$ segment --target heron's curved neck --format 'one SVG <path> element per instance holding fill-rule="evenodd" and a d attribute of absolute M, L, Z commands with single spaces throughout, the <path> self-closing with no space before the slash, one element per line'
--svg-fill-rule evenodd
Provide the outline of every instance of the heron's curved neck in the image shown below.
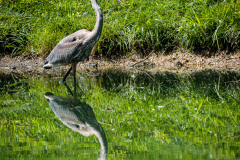
<path fill-rule="evenodd" d="M 103 25 L 103 15 L 100 7 L 97 1 L 98 0 L 91 0 L 92 6 L 92 7 L 95 11 L 96 17 L 96 23 L 94 29 L 93 28 L 91 38 L 96 38 L 96 40 L 97 42 L 101 34 Z"/>

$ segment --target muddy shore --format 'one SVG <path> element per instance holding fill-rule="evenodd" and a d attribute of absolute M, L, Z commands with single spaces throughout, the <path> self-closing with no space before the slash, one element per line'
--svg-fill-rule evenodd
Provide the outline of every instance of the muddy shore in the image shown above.
<path fill-rule="evenodd" d="M 190 53 L 176 52 L 169 55 L 160 55 L 152 54 L 146 57 L 141 57 L 138 55 L 125 56 L 120 59 L 112 59 L 108 60 L 101 58 L 97 59 L 91 58 L 84 63 L 78 63 L 77 67 L 77 71 L 82 73 L 89 74 L 96 72 L 99 70 L 111 68 L 119 68 L 125 70 L 142 70 L 150 72 L 171 72 L 181 74 L 192 74 L 190 73 L 206 70 L 211 70 L 223 72 L 228 71 L 236 72 L 240 73 L 240 52 L 228 55 L 224 55 L 222 54 L 210 57 L 202 56 Z M 63 66 L 48 70 L 43 69 L 44 59 L 41 58 L 21 57 L 22 56 L 11 58 L 9 56 L 5 56 L 0 58 L 0 76 L 12 74 L 21 75 L 24 77 L 33 76 L 39 77 L 58 76 L 63 76 L 66 71 L 68 70 L 69 66 Z"/>

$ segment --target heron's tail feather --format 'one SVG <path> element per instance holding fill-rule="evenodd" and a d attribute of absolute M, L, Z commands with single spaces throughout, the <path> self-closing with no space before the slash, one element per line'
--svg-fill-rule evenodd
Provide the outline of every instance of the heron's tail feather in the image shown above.
<path fill-rule="evenodd" d="M 44 69 L 49 69 L 53 67 L 53 65 L 48 63 L 48 61 L 45 61 L 44 65 L 45 63 L 44 67 L 43 65 Z"/>

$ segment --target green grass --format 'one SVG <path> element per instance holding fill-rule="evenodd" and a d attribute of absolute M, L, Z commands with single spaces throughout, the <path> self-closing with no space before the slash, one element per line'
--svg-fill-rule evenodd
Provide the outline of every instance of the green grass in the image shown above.
<path fill-rule="evenodd" d="M 170 51 L 178 48 L 205 50 L 227 50 L 230 52 L 239 49 L 240 38 L 240 1 L 236 0 L 182 0 L 166 0 L 162 1 L 152 0 L 140 0 L 136 1 L 132 0 L 127 1 L 123 0 L 120 2 L 113 0 L 106 1 L 98 0 L 103 11 L 104 17 L 104 28 L 100 39 L 96 46 L 96 54 L 101 54 L 105 56 L 124 54 L 136 51 L 140 53 L 147 53 L 150 51 L 161 51 L 159 50 Z M 1 24 L 0 47 L 3 52 L 0 54 L 10 54 L 14 55 L 18 54 L 27 55 L 35 54 L 43 55 L 47 55 L 60 40 L 66 36 L 80 29 L 85 28 L 89 30 L 93 29 L 95 22 L 95 15 L 89 0 L 74 0 L 70 1 L 64 0 L 59 1 L 55 0 L 48 1 L 26 0 L 14 1 L 1 0 L 0 20 Z"/>
<path fill-rule="evenodd" d="M 93 109 L 97 119 L 103 127 L 107 137 L 109 146 L 108 159 L 139 159 L 140 156 L 144 159 L 156 159 L 161 155 L 164 160 L 170 156 L 174 159 L 205 159 L 210 156 L 216 159 L 231 159 L 237 156 L 239 152 L 240 112 L 240 95 L 239 74 L 232 72 L 221 73 L 210 70 L 196 73 L 186 76 L 182 76 L 168 72 L 153 74 L 140 73 L 124 72 L 117 70 L 110 70 L 101 72 L 101 77 L 83 78 L 78 78 L 78 98 L 82 101 L 86 101 Z M 0 145 L 4 150 L 7 147 L 13 147 L 13 151 L 9 150 L 1 154 L 15 158 L 49 157 L 50 153 L 53 158 L 65 157 L 83 158 L 87 156 L 91 157 L 91 152 L 94 152 L 95 160 L 98 155 L 99 144 L 95 136 L 88 137 L 84 137 L 63 125 L 61 121 L 55 116 L 44 97 L 45 92 L 49 92 L 64 97 L 71 97 L 68 93 L 64 85 L 59 83 L 61 79 L 37 79 L 33 78 L 27 81 L 15 78 L 15 80 L 5 82 L 1 84 L 0 133 L 1 134 Z M 72 77 L 69 77 L 68 82 L 70 88 L 73 88 Z"/>

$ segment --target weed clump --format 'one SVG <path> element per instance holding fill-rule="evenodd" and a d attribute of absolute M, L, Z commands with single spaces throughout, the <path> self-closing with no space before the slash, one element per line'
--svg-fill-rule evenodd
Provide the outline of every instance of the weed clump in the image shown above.
<path fill-rule="evenodd" d="M 218 50 L 226 50 L 229 52 L 239 49 L 240 39 L 240 1 L 232 0 L 193 0 L 163 0 L 165 1 L 150 0 L 128 1 L 124 0 L 120 1 L 110 1 L 100 1 L 99 3 L 103 11 L 104 17 L 104 28 L 100 39 L 96 46 L 96 54 L 101 54 L 104 56 L 108 56 L 128 53 L 134 51 L 142 53 L 147 53 L 150 51 L 169 51 L 180 48 L 188 49 L 207 50 L 215 51 Z M 1 54 L 8 53 L 14 55 L 19 52 L 23 54 L 33 54 L 38 53 L 41 55 L 47 55 L 60 40 L 66 36 L 80 29 L 85 28 L 89 30 L 93 29 L 95 22 L 95 15 L 94 11 L 91 7 L 90 1 L 86 0 L 81 1 L 75 0 L 70 2 L 66 0 L 56 1 L 38 1 L 32 0 L 8 1 L 1 1 L 0 21 L 1 23 L 0 28 L 1 32 L 0 41 Z"/>

